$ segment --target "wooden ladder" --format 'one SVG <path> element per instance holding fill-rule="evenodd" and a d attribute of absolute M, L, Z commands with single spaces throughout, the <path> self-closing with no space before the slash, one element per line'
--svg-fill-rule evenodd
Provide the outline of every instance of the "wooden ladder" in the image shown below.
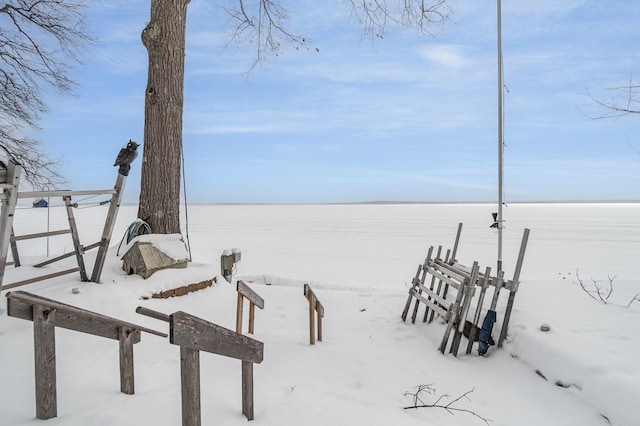
<path fill-rule="evenodd" d="M 22 166 L 10 161 L 7 167 L 7 175 L 6 182 L 0 185 L 3 190 L 2 197 L 2 210 L 0 216 L 0 290 L 5 290 L 48 279 L 72 273 L 79 272 L 81 281 L 99 282 L 122 196 L 126 176 L 118 173 L 116 183 L 113 189 L 101 190 L 72 191 L 68 190 L 39 191 L 19 192 L 18 189 Z M 3 284 L 9 246 L 11 246 L 15 267 L 20 265 L 16 241 L 59 235 L 71 234 L 75 251 L 55 257 L 33 266 L 42 267 L 58 261 L 75 255 L 78 267 L 47 274 L 8 284 Z M 69 225 L 69 229 L 60 230 L 17 236 L 13 233 L 13 221 L 15 214 L 17 200 L 23 198 L 49 198 L 61 196 L 65 204 Z M 111 199 L 101 240 L 88 246 L 83 246 L 80 242 L 73 210 L 72 196 L 102 195 L 110 193 Z M 99 249 L 91 277 L 88 276 L 83 256 L 87 251 L 94 248 Z"/>

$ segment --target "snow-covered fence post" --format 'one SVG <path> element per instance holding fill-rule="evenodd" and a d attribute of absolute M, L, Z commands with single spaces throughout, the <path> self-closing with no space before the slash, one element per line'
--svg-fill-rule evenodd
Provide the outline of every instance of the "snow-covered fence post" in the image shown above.
<path fill-rule="evenodd" d="M 309 328 L 310 344 L 314 346 L 316 339 L 315 322 L 315 318 L 317 314 L 317 340 L 322 342 L 322 319 L 324 316 L 324 308 L 311 288 L 308 284 L 304 284 L 304 294 L 309 303 Z"/>

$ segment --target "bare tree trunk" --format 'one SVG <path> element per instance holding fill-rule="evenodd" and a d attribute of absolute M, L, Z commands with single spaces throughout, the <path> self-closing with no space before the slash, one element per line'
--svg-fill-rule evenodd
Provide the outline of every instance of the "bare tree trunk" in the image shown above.
<path fill-rule="evenodd" d="M 180 172 L 182 141 L 182 128 L 186 16 L 189 0 L 151 0 L 151 20 L 141 34 L 142 41 L 148 52 L 149 62 L 145 102 L 144 143 L 141 174 L 141 186 L 138 216 L 149 224 L 153 232 L 163 234 L 180 232 L 179 210 L 180 190 Z"/>

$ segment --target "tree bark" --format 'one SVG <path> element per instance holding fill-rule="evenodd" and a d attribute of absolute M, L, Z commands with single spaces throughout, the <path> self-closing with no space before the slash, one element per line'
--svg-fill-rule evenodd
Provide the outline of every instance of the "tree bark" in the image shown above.
<path fill-rule="evenodd" d="M 161 234 L 180 233 L 179 209 L 182 138 L 182 129 L 186 16 L 189 0 L 151 0 L 151 19 L 141 35 L 142 41 L 148 52 L 148 81 L 145 94 L 144 142 L 141 173 L 141 186 L 138 216 L 150 225 L 152 232 Z"/>

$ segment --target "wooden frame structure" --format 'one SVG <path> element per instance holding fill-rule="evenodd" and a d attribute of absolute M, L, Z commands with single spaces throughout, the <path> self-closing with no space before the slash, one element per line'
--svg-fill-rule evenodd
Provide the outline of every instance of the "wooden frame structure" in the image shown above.
<path fill-rule="evenodd" d="M 7 290 L 28 284 L 72 273 L 79 272 L 81 281 L 99 282 L 121 200 L 124 187 L 127 177 L 119 172 L 113 189 L 101 190 L 70 191 L 66 190 L 20 192 L 18 190 L 22 166 L 10 161 L 7 167 L 6 183 L 0 183 L 2 202 L 2 210 L 0 216 L 0 290 Z M 48 260 L 33 266 L 42 267 L 75 255 L 78 266 L 73 268 L 36 277 L 8 284 L 3 285 L 9 246 L 11 247 L 15 265 L 20 267 L 16 242 L 22 240 L 58 235 L 71 234 L 74 247 L 74 251 Z M 62 197 L 65 204 L 70 229 L 18 236 L 13 235 L 13 222 L 18 198 L 45 198 L 48 197 Z M 103 195 L 111 195 L 110 204 L 100 242 L 85 246 L 81 246 L 73 212 L 72 196 Z M 87 251 L 97 247 L 98 252 L 90 280 L 87 274 L 83 256 Z"/>
<path fill-rule="evenodd" d="M 304 295 L 307 299 L 309 304 L 309 336 L 311 345 L 315 345 L 316 339 L 316 323 L 315 319 L 317 315 L 317 340 L 321 342 L 323 334 L 322 319 L 324 316 L 324 307 L 308 284 L 304 284 Z"/>
<path fill-rule="evenodd" d="M 178 312 L 168 315 L 142 307 L 137 307 L 137 313 L 165 321 L 170 322 L 170 343 L 180 346 L 181 370 L 182 417 L 182 426 L 201 426 L 200 370 L 199 353 L 203 351 L 242 360 L 242 411 L 249 421 L 254 419 L 253 389 L 253 363 L 262 363 L 264 343 L 183 312 Z"/>
<path fill-rule="evenodd" d="M 49 419 L 57 416 L 56 366 L 55 357 L 55 327 L 59 327 L 119 341 L 120 376 L 121 392 L 134 395 L 134 378 L 133 345 L 141 341 L 141 331 L 165 337 L 167 334 L 133 324 L 29 293 L 20 291 L 6 293 L 9 316 L 32 321 L 34 328 L 35 387 L 36 401 L 36 415 L 38 419 Z"/>
<path fill-rule="evenodd" d="M 249 300 L 249 314 L 248 333 L 254 334 L 255 322 L 255 309 L 256 305 L 259 309 L 264 309 L 264 300 L 244 282 L 238 279 L 237 284 L 237 300 L 236 323 L 236 332 L 242 334 L 243 313 L 244 299 Z"/>
<path fill-rule="evenodd" d="M 467 355 L 472 351 L 473 343 L 479 339 L 479 323 L 483 308 L 486 291 L 490 287 L 494 287 L 494 293 L 489 309 L 494 315 L 501 289 L 509 290 L 509 296 L 497 347 L 501 347 L 507 335 L 508 327 L 516 293 L 519 287 L 519 279 L 530 231 L 525 228 L 522 240 L 513 279 L 504 280 L 504 271 L 500 271 L 497 276 L 491 276 L 491 268 L 487 267 L 483 273 L 480 272 L 480 267 L 476 261 L 470 268 L 460 264 L 454 259 L 463 225 L 459 224 L 453 251 L 447 250 L 445 257 L 441 259 L 442 245 L 433 256 L 434 247 L 430 248 L 423 264 L 419 265 L 401 316 L 402 320 L 406 321 L 411 307 L 411 303 L 415 300 L 411 322 L 415 323 L 420 303 L 425 304 L 424 322 L 431 322 L 436 314 L 443 318 L 447 325 L 439 349 L 444 354 L 452 331 L 453 337 L 449 352 L 457 356 L 462 336 L 466 335 L 468 339 L 466 350 Z M 456 297 L 452 300 L 447 296 L 450 289 L 456 290 Z M 472 300 L 476 293 L 479 288 L 475 308 L 472 308 Z M 472 322 L 466 319 L 473 309 Z M 425 285 L 429 276 L 430 286 Z"/>

